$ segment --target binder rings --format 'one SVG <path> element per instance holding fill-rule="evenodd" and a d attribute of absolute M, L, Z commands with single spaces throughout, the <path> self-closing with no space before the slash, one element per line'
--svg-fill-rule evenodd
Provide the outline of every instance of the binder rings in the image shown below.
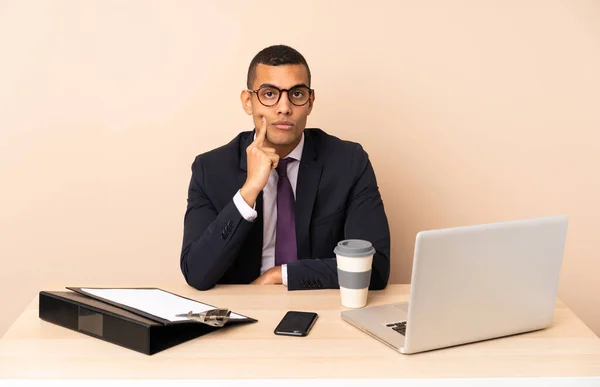
<path fill-rule="evenodd" d="M 255 319 L 237 314 L 231 314 L 236 318 L 229 318 L 222 324 L 201 323 L 197 318 L 193 319 L 183 318 L 176 321 L 170 321 L 139 309 L 88 293 L 90 289 L 80 288 L 67 288 L 73 291 L 40 291 L 39 296 L 39 319 L 130 349 L 148 355 L 152 355 L 182 343 L 199 337 L 219 329 L 225 329 L 229 326 L 257 322 Z M 182 313 L 192 312 L 181 310 Z M 208 305 L 213 309 L 219 309 Z"/>

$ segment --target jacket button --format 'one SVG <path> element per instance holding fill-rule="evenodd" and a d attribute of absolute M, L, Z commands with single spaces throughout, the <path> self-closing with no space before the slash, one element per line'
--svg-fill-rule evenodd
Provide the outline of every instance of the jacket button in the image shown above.
<path fill-rule="evenodd" d="M 226 239 L 227 238 L 227 234 L 226 236 L 225 232 L 221 232 L 223 233 L 221 235 L 222 239 Z"/>
<path fill-rule="evenodd" d="M 231 221 L 230 220 L 227 224 L 227 225 L 229 228 L 233 227 L 234 223 Z"/>

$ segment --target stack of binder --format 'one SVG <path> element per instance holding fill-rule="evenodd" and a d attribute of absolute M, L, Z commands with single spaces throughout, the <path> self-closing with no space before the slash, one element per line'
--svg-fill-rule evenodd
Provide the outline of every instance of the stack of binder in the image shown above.
<path fill-rule="evenodd" d="M 69 291 L 40 291 L 39 296 L 39 319 L 148 355 L 152 355 L 179 344 L 232 325 L 256 322 L 258 320 L 186 298 L 157 288 L 82 288 L 68 287 Z"/>

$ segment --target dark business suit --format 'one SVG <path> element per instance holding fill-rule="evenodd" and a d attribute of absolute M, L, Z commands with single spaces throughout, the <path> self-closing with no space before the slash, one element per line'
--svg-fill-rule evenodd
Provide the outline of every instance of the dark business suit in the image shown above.
<path fill-rule="evenodd" d="M 370 289 L 377 290 L 385 288 L 388 282 L 390 266 L 390 239 L 388 223 L 374 173 L 367 154 L 359 144 L 341 140 L 318 129 L 305 129 L 305 142 L 299 168 L 296 192 L 296 229 L 298 260 L 287 265 L 289 290 L 339 287 L 334 249 L 338 241 L 345 239 L 364 239 L 370 241 L 376 249 L 373 261 Z M 241 133 L 226 145 L 197 156 L 192 166 L 192 175 L 189 187 L 187 208 L 184 220 L 184 232 L 180 266 L 187 283 L 200 290 L 206 290 L 217 284 L 248 284 L 260 276 L 263 240 L 262 192 L 256 202 L 257 219 L 251 223 L 244 219 L 233 202 L 233 197 L 245 182 L 247 175 L 246 149 L 253 140 L 253 130 Z"/>

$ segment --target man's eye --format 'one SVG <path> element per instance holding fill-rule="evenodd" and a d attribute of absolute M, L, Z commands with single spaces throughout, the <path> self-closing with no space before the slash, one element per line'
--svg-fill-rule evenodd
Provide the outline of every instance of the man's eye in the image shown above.
<path fill-rule="evenodd" d="M 275 92 L 268 90 L 264 91 L 263 91 L 261 95 L 265 98 L 268 99 L 272 99 L 277 97 L 277 94 Z"/>

